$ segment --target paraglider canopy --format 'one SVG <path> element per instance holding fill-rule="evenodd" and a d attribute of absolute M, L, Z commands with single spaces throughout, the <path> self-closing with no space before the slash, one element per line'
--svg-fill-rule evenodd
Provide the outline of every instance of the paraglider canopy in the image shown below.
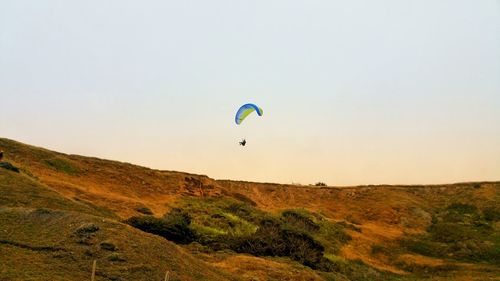
<path fill-rule="evenodd" d="M 240 107 L 236 114 L 235 119 L 236 124 L 239 125 L 242 123 L 245 118 L 255 111 L 260 116 L 264 115 L 263 114 L 263 110 L 256 105 L 255 104 L 247 103 L 249 104 L 245 104 Z"/>

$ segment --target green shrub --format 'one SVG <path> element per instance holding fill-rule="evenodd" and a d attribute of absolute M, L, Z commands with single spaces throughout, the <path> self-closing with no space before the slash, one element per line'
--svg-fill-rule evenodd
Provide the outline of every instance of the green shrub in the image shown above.
<path fill-rule="evenodd" d="M 223 205 L 221 209 L 244 219 L 251 222 L 258 222 L 259 219 L 262 213 L 257 211 L 258 210 L 249 205 L 244 203 L 238 202 L 229 202 L 224 207 Z"/>
<path fill-rule="evenodd" d="M 208 197 L 206 198 L 185 198 L 182 203 L 183 209 L 187 211 L 191 214 L 192 218 L 191 228 L 197 231 L 202 241 L 217 241 L 217 236 L 226 235 L 233 235 L 238 236 L 251 234 L 256 232 L 260 219 L 267 214 L 246 203 L 230 198 L 224 197 L 220 198 Z"/>
<path fill-rule="evenodd" d="M 454 211 L 458 213 L 463 215 L 466 214 L 473 214 L 477 212 L 477 207 L 473 205 L 466 204 L 460 203 L 454 203 L 447 207 L 448 212 L 449 211 Z"/>
<path fill-rule="evenodd" d="M 495 263 L 500 260 L 500 238 L 495 224 L 491 223 L 495 216 L 495 209 L 490 208 L 486 209 L 481 213 L 475 206 L 461 203 L 454 203 L 433 215 L 432 223 L 427 229 L 428 235 L 418 235 L 408 240 L 403 241 L 404 247 L 411 251 L 425 255 L 443 258 L 452 258 L 456 260 L 475 261 L 481 261 Z"/>
<path fill-rule="evenodd" d="M 315 232 L 319 230 L 320 228 L 311 218 L 308 214 L 302 211 L 302 212 L 298 210 L 286 210 L 281 214 L 282 218 L 282 219 L 285 223 L 293 226 L 299 229 L 302 229 L 309 232 Z"/>
<path fill-rule="evenodd" d="M 317 268 L 323 257 L 324 247 L 306 232 L 302 232 L 296 229 L 284 227 L 280 221 L 276 220 L 263 220 L 257 232 L 253 235 L 239 238 L 232 241 L 233 245 L 231 245 L 233 249 L 238 252 L 248 253 L 257 256 L 285 256 L 297 261 L 312 268 Z"/>
<path fill-rule="evenodd" d="M 433 242 L 422 238 L 418 239 L 414 239 L 406 240 L 402 241 L 403 246 L 410 251 L 423 255 L 427 256 L 444 257 L 448 252 L 448 246 L 444 243 Z"/>
<path fill-rule="evenodd" d="M 450 243 L 471 239 L 478 239 L 479 235 L 477 231 L 468 225 L 452 223 L 437 223 L 430 226 L 428 230 L 431 234 L 432 239 L 437 242 Z"/>
<path fill-rule="evenodd" d="M 173 210 L 161 219 L 150 216 L 132 217 L 125 221 L 125 222 L 134 227 L 146 232 L 161 236 L 169 240 L 182 244 L 186 244 L 195 241 L 196 237 L 195 233 L 190 228 L 191 219 L 189 215 L 180 209 L 171 209 Z"/>

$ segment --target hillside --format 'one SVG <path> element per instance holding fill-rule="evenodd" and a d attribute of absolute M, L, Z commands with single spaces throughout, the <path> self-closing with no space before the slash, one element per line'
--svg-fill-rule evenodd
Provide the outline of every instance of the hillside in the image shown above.
<path fill-rule="evenodd" d="M 6 152 L 5 160 L 20 168 L 20 174 L 0 168 L 0 256 L 5 257 L 0 264 L 0 280 L 84 280 L 89 277 L 92 260 L 98 259 L 97 280 L 162 280 L 167 270 L 172 280 L 464 280 L 496 280 L 500 273 L 500 182 L 465 183 L 429 186 L 388 186 L 322 187 L 216 180 L 203 176 L 179 172 L 154 170 L 126 163 L 55 152 L 6 139 L 0 139 L 0 149 Z M 132 217 L 152 221 L 146 213 L 176 224 L 183 213 L 190 216 L 186 227 L 194 235 L 192 240 L 177 245 L 159 236 L 140 231 L 137 227 L 150 232 L 152 226 L 124 221 Z M 174 241 L 170 224 L 164 237 Z M 273 236 L 272 245 L 260 245 Z M 281 249 L 272 248 L 288 238 Z M 292 245 L 303 245 L 300 252 Z"/>

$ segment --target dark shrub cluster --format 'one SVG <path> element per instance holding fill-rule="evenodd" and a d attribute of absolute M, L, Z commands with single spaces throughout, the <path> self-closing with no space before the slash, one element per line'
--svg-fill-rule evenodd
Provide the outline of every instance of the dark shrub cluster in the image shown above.
<path fill-rule="evenodd" d="M 319 215 L 310 214 L 307 210 L 289 210 L 282 212 L 279 217 L 268 214 L 255 208 L 249 203 L 229 199 L 209 198 L 211 199 L 189 200 L 184 209 L 173 209 L 162 218 L 156 218 L 152 216 L 132 217 L 125 222 L 146 232 L 158 235 L 175 242 L 184 244 L 195 242 L 210 251 L 227 250 L 259 256 L 267 256 L 288 257 L 307 266 L 324 271 L 334 271 L 338 269 L 332 261 L 324 257 L 325 253 L 334 254 L 340 249 L 341 245 L 351 238 L 343 231 L 344 227 L 327 222 Z"/>
<path fill-rule="evenodd" d="M 241 237 L 233 240 L 230 247 L 237 252 L 248 253 L 257 256 L 285 256 L 316 269 L 323 257 L 324 247 L 311 236 L 307 233 L 295 228 L 290 228 L 277 220 L 267 219 L 262 221 L 256 233 L 246 237 Z"/>
<path fill-rule="evenodd" d="M 223 209 L 237 216 L 252 222 L 258 222 L 260 213 L 256 215 L 254 210 L 247 204 L 236 202 L 234 202 L 229 204 L 224 208 Z"/>
<path fill-rule="evenodd" d="M 295 227 L 299 229 L 303 229 L 310 232 L 315 232 L 319 230 L 320 228 L 311 218 L 297 211 L 293 210 L 287 210 L 282 213 L 282 220 L 286 223 Z"/>
<path fill-rule="evenodd" d="M 477 207 L 473 205 L 461 203 L 454 203 L 447 207 L 448 212 L 449 211 L 454 211 L 458 213 L 463 215 L 466 214 L 473 214 L 477 212 Z"/>
<path fill-rule="evenodd" d="M 162 218 L 157 218 L 150 216 L 134 217 L 128 218 L 125 222 L 130 225 L 143 231 L 161 236 L 169 240 L 182 244 L 190 243 L 196 240 L 196 235 L 190 228 L 191 219 L 189 215 L 180 209 L 174 209 Z"/>

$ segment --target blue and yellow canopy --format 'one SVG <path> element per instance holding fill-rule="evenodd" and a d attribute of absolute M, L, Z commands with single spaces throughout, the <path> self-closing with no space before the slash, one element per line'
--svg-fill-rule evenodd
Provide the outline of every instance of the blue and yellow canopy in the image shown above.
<path fill-rule="evenodd" d="M 264 115 L 263 114 L 263 110 L 254 104 L 248 103 L 249 104 L 245 104 L 240 107 L 236 114 L 235 119 L 236 124 L 241 124 L 244 119 L 249 115 L 255 111 L 260 116 Z"/>

